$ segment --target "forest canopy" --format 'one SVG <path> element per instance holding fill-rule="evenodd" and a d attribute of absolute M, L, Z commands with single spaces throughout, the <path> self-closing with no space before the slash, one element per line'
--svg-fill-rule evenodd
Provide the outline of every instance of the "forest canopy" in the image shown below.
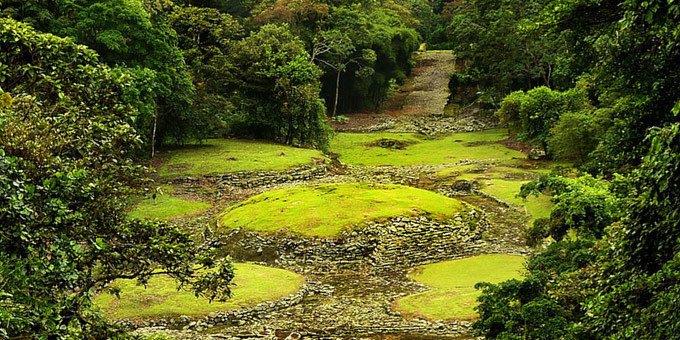
<path fill-rule="evenodd" d="M 325 121 L 327 111 L 336 114 L 351 110 L 374 109 L 384 101 L 391 89 L 403 82 L 410 70 L 410 57 L 422 39 L 418 32 L 428 8 L 428 2 L 392 1 L 383 2 L 269 1 L 181 1 L 121 0 L 89 1 L 85 0 L 33 1 L 7 0 L 0 4 L 2 15 L 31 25 L 39 31 L 69 38 L 97 52 L 101 64 L 126 71 L 135 80 L 136 104 L 140 114 L 134 124 L 147 147 L 198 141 L 206 138 L 230 135 L 265 138 L 288 144 L 326 149 L 330 132 Z"/>

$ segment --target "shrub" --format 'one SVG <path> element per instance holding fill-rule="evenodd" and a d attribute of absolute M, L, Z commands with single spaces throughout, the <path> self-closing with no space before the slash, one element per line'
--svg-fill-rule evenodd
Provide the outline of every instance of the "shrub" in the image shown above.
<path fill-rule="evenodd" d="M 547 141 L 548 152 L 556 159 L 560 160 L 569 161 L 579 164 L 583 163 L 590 152 L 594 150 L 597 145 L 597 134 L 592 111 L 586 110 L 575 112 L 568 112 L 560 116 L 559 120 L 550 130 L 550 135 Z"/>
<path fill-rule="evenodd" d="M 521 91 L 514 92 L 504 98 L 497 113 L 502 123 L 506 124 L 517 135 L 520 140 L 537 143 L 547 148 L 548 140 L 551 130 L 557 123 L 562 115 L 566 113 L 584 110 L 590 106 L 587 98 L 585 88 L 577 87 L 564 92 L 556 91 L 543 86 L 525 92 Z"/>

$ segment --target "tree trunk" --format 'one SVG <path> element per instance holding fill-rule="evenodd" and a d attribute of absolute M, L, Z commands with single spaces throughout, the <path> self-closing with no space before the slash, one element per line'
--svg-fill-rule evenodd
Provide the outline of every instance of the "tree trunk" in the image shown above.
<path fill-rule="evenodd" d="M 285 144 L 290 145 L 292 145 L 293 141 L 293 132 L 294 134 L 293 127 L 293 115 L 291 111 L 289 114 L 288 125 L 288 129 L 286 137 L 286 141 Z"/>
<path fill-rule="evenodd" d="M 342 71 L 338 70 L 336 80 L 335 97 L 334 101 L 334 105 L 332 114 L 332 118 L 336 116 L 337 110 L 338 101 L 339 93 L 340 80 L 341 72 Z"/>
<path fill-rule="evenodd" d="M 151 153 L 151 157 L 152 159 L 155 155 L 155 146 L 156 140 L 157 120 L 157 112 L 155 112 L 154 115 L 154 120 L 152 134 L 152 142 L 151 144 L 152 148 Z"/>

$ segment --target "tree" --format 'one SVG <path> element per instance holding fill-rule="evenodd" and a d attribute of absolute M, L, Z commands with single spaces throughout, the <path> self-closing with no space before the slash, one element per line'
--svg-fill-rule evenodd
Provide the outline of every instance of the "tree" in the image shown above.
<path fill-rule="evenodd" d="M 5 12 L 11 14 L 15 19 L 31 23 L 36 29 L 64 37 L 72 37 L 79 43 L 94 49 L 100 56 L 100 60 L 110 66 L 153 70 L 153 73 L 146 72 L 146 76 L 155 76 L 149 83 L 153 86 L 153 115 L 139 117 L 137 121 L 138 128 L 147 141 L 155 140 L 156 144 L 168 142 L 182 142 L 194 138 L 202 138 L 202 131 L 191 124 L 198 121 L 189 115 L 194 89 L 181 52 L 177 46 L 177 36 L 167 23 L 163 11 L 149 12 L 145 3 L 141 0 L 117 0 L 95 1 L 87 0 L 27 1 L 29 2 L 9 0 L 0 5 Z M 156 120 L 158 124 L 157 134 L 152 133 Z"/>
<path fill-rule="evenodd" d="M 256 136 L 274 139 L 288 144 L 313 145 L 323 149 L 327 147 L 330 133 L 325 121 L 325 108 L 318 96 L 320 84 L 319 79 L 321 72 L 318 67 L 311 62 L 302 42 L 290 32 L 287 26 L 266 25 L 238 43 L 231 58 L 237 72 L 238 83 L 232 96 L 235 106 L 242 116 L 241 129 L 249 131 Z"/>
<path fill-rule="evenodd" d="M 312 62 L 319 62 L 322 67 L 332 70 L 336 73 L 335 92 L 331 117 L 336 117 L 340 90 L 340 78 L 350 64 L 356 64 L 361 68 L 356 72 L 363 72 L 369 69 L 372 70 L 369 65 L 373 65 L 377 59 L 374 50 L 366 49 L 357 54 L 356 49 L 351 40 L 347 35 L 338 30 L 321 31 L 319 36 L 315 39 L 311 55 Z"/>
<path fill-rule="evenodd" d="M 134 121 L 138 113 L 134 104 L 134 78 L 122 71 L 110 69 L 99 62 L 95 52 L 72 41 L 41 33 L 11 19 L 0 19 L 0 64 L 10 66 L 0 70 L 1 103 L 0 110 L 0 224 L 4 225 L 0 232 L 0 323 L 4 327 L 2 336 L 49 338 L 110 338 L 119 330 L 105 321 L 92 307 L 91 297 L 106 288 L 109 283 L 118 278 L 138 278 L 143 284 L 153 275 L 165 273 L 178 279 L 179 284 L 191 284 L 197 294 L 219 299 L 229 297 L 228 283 L 234 275 L 228 260 L 214 260 L 210 244 L 202 244 L 174 226 L 160 223 L 127 219 L 125 213 L 129 196 L 145 183 L 146 170 L 134 162 L 133 155 L 142 142 L 134 127 Z M 216 268 L 201 272 L 201 268 Z"/>
<path fill-rule="evenodd" d="M 554 206 L 551 210 L 547 233 L 544 237 L 550 236 L 557 241 L 562 240 L 571 229 L 578 238 L 589 239 L 600 239 L 604 233 L 604 229 L 622 217 L 621 205 L 622 199 L 613 194 L 609 183 L 586 174 L 572 179 L 560 176 L 545 176 L 536 181 L 531 182 L 522 186 L 520 196 L 525 198 L 533 194 L 548 193 Z"/>
<path fill-rule="evenodd" d="M 345 88 L 343 92 L 338 94 L 338 106 L 334 111 L 362 110 L 368 108 L 376 109 L 385 99 L 391 86 L 404 81 L 411 68 L 411 55 L 418 48 L 419 42 L 418 34 L 409 24 L 410 12 L 392 2 L 385 2 L 382 7 L 372 5 L 369 3 L 340 6 L 333 8 L 329 17 L 325 22 L 324 32 L 342 32 L 354 47 L 349 55 L 345 52 L 334 55 L 328 55 L 335 67 L 327 67 L 335 74 L 327 74 L 322 77 L 323 95 L 329 103 L 334 103 L 337 88 Z M 337 71 L 340 67 L 347 76 L 339 82 Z M 325 40 L 319 35 L 316 42 Z"/>
<path fill-rule="evenodd" d="M 535 143 L 547 148 L 551 130 L 558 122 L 563 114 L 582 111 L 590 108 L 585 89 L 581 88 L 576 88 L 563 92 L 552 90 L 544 86 L 525 91 L 514 92 L 504 98 L 496 115 L 501 118 L 501 122 L 509 126 L 512 132 L 516 133 L 520 140 Z"/>
<path fill-rule="evenodd" d="M 193 116 L 199 123 L 204 134 L 210 136 L 217 136 L 224 135 L 229 129 L 229 125 L 234 109 L 229 99 L 238 81 L 230 56 L 237 41 L 244 34 L 241 24 L 231 16 L 216 9 L 187 6 L 176 6 L 168 16 L 168 20 L 179 37 L 179 45 L 189 66 L 196 91 L 196 96 L 191 111 Z"/>

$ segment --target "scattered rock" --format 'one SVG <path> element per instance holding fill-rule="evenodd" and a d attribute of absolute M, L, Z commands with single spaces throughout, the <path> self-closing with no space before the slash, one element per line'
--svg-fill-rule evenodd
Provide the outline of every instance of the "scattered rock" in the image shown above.
<path fill-rule="evenodd" d="M 528 159 L 533 160 L 542 160 L 547 158 L 547 154 L 544 148 L 540 147 L 532 147 L 528 155 Z"/>

